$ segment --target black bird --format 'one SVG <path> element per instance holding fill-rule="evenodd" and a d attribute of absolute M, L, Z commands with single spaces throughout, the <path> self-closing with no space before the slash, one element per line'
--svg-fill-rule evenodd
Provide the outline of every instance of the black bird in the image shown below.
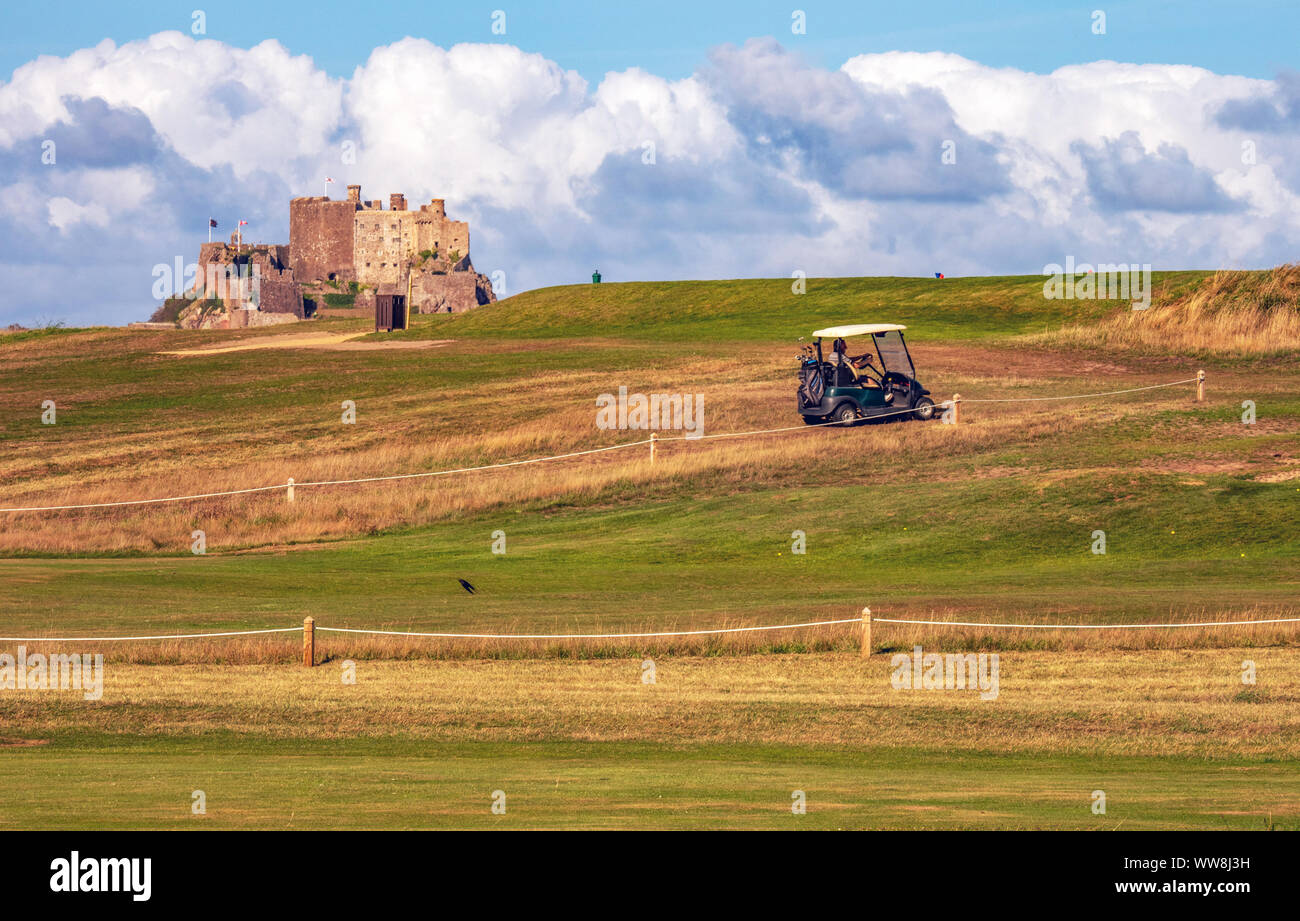
<path fill-rule="evenodd" d="M 463 589 L 470 594 L 476 594 L 476 589 L 472 584 L 463 579 L 457 579 Z"/>

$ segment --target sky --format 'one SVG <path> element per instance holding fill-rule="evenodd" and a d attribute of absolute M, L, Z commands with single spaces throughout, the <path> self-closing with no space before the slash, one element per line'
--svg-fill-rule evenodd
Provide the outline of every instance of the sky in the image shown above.
<path fill-rule="evenodd" d="M 507 293 L 583 280 L 599 267 L 606 280 L 854 275 L 1035 274 L 1064 261 L 1150 263 L 1156 268 L 1264 267 L 1296 259 L 1300 239 L 1300 81 L 1296 45 L 1300 5 L 1283 3 L 911 3 L 657 3 L 652 6 L 583 2 L 456 4 L 190 3 L 8 5 L 0 14 L 0 266 L 0 323 L 125 323 L 151 313 L 159 266 L 194 261 L 212 216 L 223 236 L 244 218 L 248 241 L 288 242 L 288 198 L 362 184 L 364 198 L 446 199 L 449 217 L 470 221 L 472 261 Z"/>

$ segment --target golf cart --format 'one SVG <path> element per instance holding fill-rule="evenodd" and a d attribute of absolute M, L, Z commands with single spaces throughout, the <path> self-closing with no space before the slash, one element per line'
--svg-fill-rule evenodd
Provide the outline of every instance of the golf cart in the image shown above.
<path fill-rule="evenodd" d="M 935 405 L 927 390 L 915 379 L 915 370 L 903 337 L 904 326 L 892 324 L 859 324 L 832 327 L 815 331 L 813 345 L 803 345 L 796 407 L 807 425 L 836 422 L 846 425 L 877 416 L 898 419 L 930 420 L 936 416 Z M 845 338 L 868 335 L 874 350 L 861 343 L 862 354 L 850 357 Z M 823 339 L 832 340 L 829 354 L 823 352 Z M 872 358 L 879 360 L 878 368 Z"/>

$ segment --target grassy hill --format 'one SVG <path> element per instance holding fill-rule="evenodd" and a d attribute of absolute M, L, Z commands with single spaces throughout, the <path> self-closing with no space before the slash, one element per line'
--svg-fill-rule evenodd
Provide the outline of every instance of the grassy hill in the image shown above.
<path fill-rule="evenodd" d="M 1295 616 L 1300 579 L 1300 367 L 1286 353 L 1219 351 L 1183 323 L 1174 347 L 1148 335 L 1112 335 L 1126 308 L 1113 302 L 1043 300 L 1041 277 L 972 279 L 809 279 L 806 295 L 791 295 L 789 280 L 611 284 L 541 289 L 459 316 L 419 317 L 409 332 L 364 336 L 371 350 L 286 346 L 304 332 L 369 332 L 365 321 L 337 319 L 255 331 L 62 330 L 0 335 L 0 507 L 132 500 L 285 483 L 426 472 L 607 447 L 647 435 L 595 426 L 595 397 L 619 390 L 703 394 L 706 435 L 798 426 L 793 404 L 796 339 L 827 323 L 895 320 L 906 324 L 921 379 L 939 397 L 966 397 L 964 424 L 883 424 L 661 445 L 655 466 L 642 447 L 484 473 L 299 490 L 292 505 L 281 492 L 102 510 L 0 515 L 0 636 L 103 635 L 291 626 L 309 613 L 327 626 L 479 632 L 702 628 L 852 616 L 866 603 L 883 616 L 1100 623 Z M 1297 745 L 1293 711 L 1294 631 L 1285 626 L 1244 632 L 1073 634 L 882 628 L 878 650 L 928 646 L 993 650 L 1048 684 L 1012 685 L 994 708 L 890 694 L 883 659 L 861 666 L 844 631 L 720 643 L 494 646 L 322 637 L 330 674 L 285 678 L 294 640 L 112 645 L 106 704 L 0 695 L 0 744 L 24 744 L 0 772 L 0 799 L 33 804 L 0 820 L 21 825 L 84 795 L 71 779 L 89 762 L 108 785 L 136 786 L 143 765 L 183 789 L 204 764 L 234 805 L 214 825 L 276 825 L 276 802 L 323 826 L 338 803 L 308 801 L 297 780 L 327 745 L 342 745 L 381 826 L 424 826 L 428 803 L 394 789 L 425 784 L 435 754 L 467 791 L 511 776 L 538 806 L 521 825 L 569 825 L 572 801 L 606 824 L 726 822 L 725 802 L 742 825 L 778 825 L 797 774 L 837 804 L 817 822 L 891 826 L 1081 825 L 1099 756 L 1133 805 L 1129 825 L 1261 826 L 1268 811 L 1294 822 L 1295 807 L 1261 795 L 1295 781 L 1279 764 Z M 689 715 L 677 691 L 608 708 L 611 671 L 668 655 L 695 675 Z M 1155 308 L 1235 304 L 1215 275 L 1158 275 Z M 104 825 L 175 824 L 164 796 L 151 790 L 115 801 Z M 1202 367 L 1209 373 L 1208 401 L 1195 403 L 1192 385 L 1082 400 L 1040 400 L 1183 381 Z M 344 698 L 335 669 L 345 656 L 362 662 L 381 697 Z M 1240 698 L 1236 670 L 1247 655 L 1269 662 L 1259 694 Z M 1164 676 L 1161 690 L 1116 681 L 1118 663 Z M 585 784 L 574 801 L 553 793 L 560 762 Z M 529 679 L 567 715 L 544 720 L 530 703 Z M 480 824 L 480 818 L 441 798 L 438 824 Z M 1192 672 L 1180 656 L 1147 645 L 1202 646 Z M 854 781 L 866 759 L 880 771 L 880 788 Z M 1161 741 L 1146 755 L 1131 742 L 1155 731 Z M 56 402 L 57 425 L 41 424 L 43 401 Z M 1107 532 L 1107 554 L 1091 553 L 1095 530 Z M 508 553 L 491 553 L 494 531 L 505 531 Z M 205 532 L 206 554 L 190 552 L 194 530 Z M 196 353 L 238 342 L 267 348 Z M 792 553 L 794 531 L 805 533 L 807 554 Z M 340 420 L 346 400 L 356 403 L 356 424 Z M 1172 694 L 1168 708 L 1152 708 L 1150 693 Z M 726 780 L 745 764 L 744 792 Z M 816 698 L 836 681 L 853 692 Z M 1059 682 L 1068 667 L 1091 678 Z"/>
<path fill-rule="evenodd" d="M 986 339 L 1054 329 L 1065 323 L 1093 320 L 1113 312 L 1116 302 L 1077 300 L 1044 300 L 1042 276 L 955 278 L 807 278 L 805 294 L 794 294 L 790 279 L 753 279 L 560 286 L 525 292 L 488 307 L 457 316 L 432 318 L 428 331 L 459 337 L 496 335 L 523 338 L 577 338 L 608 335 L 673 342 L 712 337 L 720 341 L 793 341 L 817 328 L 849 322 L 898 322 L 909 326 L 918 340 Z M 1204 272 L 1154 273 L 1153 285 L 1160 299 L 1185 292 L 1206 276 Z"/>

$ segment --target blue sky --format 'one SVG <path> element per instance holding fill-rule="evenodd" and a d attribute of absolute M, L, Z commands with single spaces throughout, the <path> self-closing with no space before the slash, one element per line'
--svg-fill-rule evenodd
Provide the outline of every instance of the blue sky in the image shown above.
<path fill-rule="evenodd" d="M 1158 269 L 1271 266 L 1300 257 L 1300 4 L 1164 2 L 1066 5 L 1052 2 L 611 4 L 223 3 L 206 10 L 205 32 L 195 35 L 188 3 L 7 5 L 0 15 L 0 322 L 122 323 L 151 313 L 156 268 L 194 260 L 213 216 L 223 236 L 244 218 L 249 242 L 288 242 L 288 199 L 360 182 L 365 198 L 446 199 L 449 217 L 470 222 L 472 262 L 502 293 L 582 281 L 598 266 L 607 280 L 868 275 L 1036 274 L 1053 263 L 1139 263 Z M 806 12 L 806 35 L 791 31 L 793 8 Z M 492 33 L 495 9 L 505 11 L 505 35 Z M 1097 8 L 1105 13 L 1104 35 L 1092 29 Z"/>
<path fill-rule="evenodd" d="M 366 60 L 371 49 L 411 35 L 445 46 L 461 42 L 507 42 L 540 54 L 596 83 L 605 72 L 636 66 L 668 78 L 688 77 L 715 45 L 761 36 L 789 37 L 792 9 L 807 13 L 807 33 L 796 40 L 800 51 L 822 66 L 837 67 L 855 54 L 899 50 L 952 52 L 994 67 L 1009 66 L 1040 73 L 1101 58 L 1138 63 L 1192 64 L 1220 72 L 1267 78 L 1297 65 L 1300 5 L 1286 0 L 1086 2 L 1019 0 L 884 3 L 859 0 L 761 2 L 687 2 L 664 0 L 651 4 L 575 0 L 540 3 L 436 3 L 402 0 L 344 4 L 228 0 L 205 7 L 203 0 L 177 2 L 9 3 L 0 15 L 0 72 L 5 74 L 39 54 L 65 55 L 107 37 L 121 43 L 171 29 L 188 31 L 195 8 L 208 12 L 208 37 L 243 48 L 273 36 L 294 53 L 307 53 L 330 75 L 345 77 Z M 1096 8 L 1107 13 L 1108 33 L 1100 38 L 1085 27 Z M 506 36 L 493 35 L 490 17 L 498 8 L 506 12 Z"/>

